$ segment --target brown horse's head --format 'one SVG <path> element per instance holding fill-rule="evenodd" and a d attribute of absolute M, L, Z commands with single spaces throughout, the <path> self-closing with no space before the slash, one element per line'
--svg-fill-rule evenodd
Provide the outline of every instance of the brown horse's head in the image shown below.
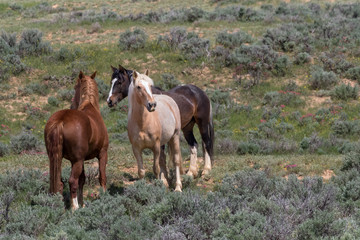
<path fill-rule="evenodd" d="M 131 82 L 131 79 L 133 71 L 129 70 L 127 70 L 119 64 L 119 69 L 115 68 L 116 67 L 111 66 L 113 72 L 110 85 L 111 86 L 108 98 L 107 99 L 108 106 L 111 107 L 115 105 L 120 101 L 128 96 L 128 89 Z"/>
<path fill-rule="evenodd" d="M 98 95 L 98 90 L 94 80 L 96 75 L 96 70 L 90 77 L 85 75 L 81 70 L 78 77 L 78 78 L 74 87 L 75 93 L 74 97 L 73 97 L 70 109 L 78 109 L 81 104 L 83 98 L 85 93 L 84 92 L 84 88 L 85 84 L 90 86 L 90 88 L 97 88 L 94 90 L 96 95 L 97 93 Z M 91 82 L 89 83 L 91 84 L 86 84 L 87 81 Z M 85 88 L 88 90 L 88 87 Z"/>
<path fill-rule="evenodd" d="M 133 88 L 134 93 L 136 93 L 138 103 L 141 104 L 146 107 L 149 112 L 151 112 L 155 111 L 156 103 L 152 93 L 151 86 L 153 86 L 153 82 L 152 79 L 147 76 L 148 75 L 148 71 L 147 69 L 145 74 L 140 74 L 135 71 L 133 71 L 133 80 L 134 90 Z"/>

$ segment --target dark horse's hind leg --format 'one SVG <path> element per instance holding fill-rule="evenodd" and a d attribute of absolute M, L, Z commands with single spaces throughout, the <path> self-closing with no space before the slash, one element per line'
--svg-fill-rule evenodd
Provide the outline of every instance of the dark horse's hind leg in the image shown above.
<path fill-rule="evenodd" d="M 194 177 L 197 177 L 198 173 L 197 156 L 197 142 L 195 138 L 193 133 L 193 129 L 195 122 L 193 119 L 192 121 L 185 126 L 182 130 L 185 138 L 190 147 L 191 154 L 190 157 L 190 164 L 189 169 L 187 173 L 187 175 Z"/>
<path fill-rule="evenodd" d="M 84 160 L 77 160 L 74 164 L 72 161 L 72 166 L 71 175 L 69 179 L 70 190 L 71 204 L 73 210 L 75 210 L 79 208 L 78 198 L 77 195 L 79 187 L 79 178 L 83 171 L 83 164 Z"/>
<path fill-rule="evenodd" d="M 211 170 L 212 166 L 211 162 L 212 150 L 212 144 L 213 144 L 211 136 L 212 132 L 212 129 L 210 129 L 210 124 L 208 124 L 208 119 L 205 119 L 207 121 L 203 121 L 204 119 L 197 119 L 197 123 L 202 139 L 202 143 L 204 159 L 204 168 L 202 174 L 203 175 L 209 174 Z"/>

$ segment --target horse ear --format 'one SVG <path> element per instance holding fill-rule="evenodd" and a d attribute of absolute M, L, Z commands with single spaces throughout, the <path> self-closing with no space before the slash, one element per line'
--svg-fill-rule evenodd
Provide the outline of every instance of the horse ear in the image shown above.
<path fill-rule="evenodd" d="M 79 74 L 79 79 L 80 79 L 84 78 L 84 74 L 81 70 Z"/>
<path fill-rule="evenodd" d="M 135 84 L 137 77 L 138 79 L 138 74 L 134 69 L 133 74 L 133 83 Z"/>
<path fill-rule="evenodd" d="M 111 65 L 112 70 L 114 73 L 117 69 Z"/>
<path fill-rule="evenodd" d="M 91 76 L 92 79 L 96 79 L 95 78 L 97 71 L 95 71 Z"/>
<path fill-rule="evenodd" d="M 147 76 L 149 76 L 149 71 L 150 70 L 146 69 L 145 74 Z"/>
<path fill-rule="evenodd" d="M 135 80 L 138 76 L 138 74 L 136 70 L 134 70 L 133 73 L 133 77 Z"/>
<path fill-rule="evenodd" d="M 119 71 L 123 73 L 127 70 L 119 64 Z"/>

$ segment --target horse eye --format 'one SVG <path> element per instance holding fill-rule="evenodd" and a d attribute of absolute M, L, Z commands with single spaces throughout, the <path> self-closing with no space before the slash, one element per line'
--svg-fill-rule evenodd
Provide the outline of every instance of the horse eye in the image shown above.
<path fill-rule="evenodd" d="M 137 89 L 140 90 L 142 88 L 139 86 L 137 86 Z"/>

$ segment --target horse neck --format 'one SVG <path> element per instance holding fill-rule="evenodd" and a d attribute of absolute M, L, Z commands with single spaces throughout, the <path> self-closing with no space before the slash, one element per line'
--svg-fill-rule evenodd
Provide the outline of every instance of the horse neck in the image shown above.
<path fill-rule="evenodd" d="M 128 97 L 129 99 L 129 105 L 128 120 L 134 122 L 136 122 L 139 127 L 145 126 L 145 127 L 149 124 L 147 124 L 150 119 L 150 113 L 146 108 L 146 107 L 141 104 L 140 105 L 137 101 L 137 97 L 133 90 L 134 90 L 134 87 L 132 82 L 129 87 Z"/>
<path fill-rule="evenodd" d="M 100 109 L 98 99 L 99 99 L 98 90 L 96 84 L 92 82 L 88 81 L 86 81 L 84 86 L 81 86 L 80 95 L 80 101 L 79 105 L 78 110 L 83 110 L 88 109 L 87 107 L 89 104 L 93 106 L 93 108 L 99 112 L 100 112 Z"/>

